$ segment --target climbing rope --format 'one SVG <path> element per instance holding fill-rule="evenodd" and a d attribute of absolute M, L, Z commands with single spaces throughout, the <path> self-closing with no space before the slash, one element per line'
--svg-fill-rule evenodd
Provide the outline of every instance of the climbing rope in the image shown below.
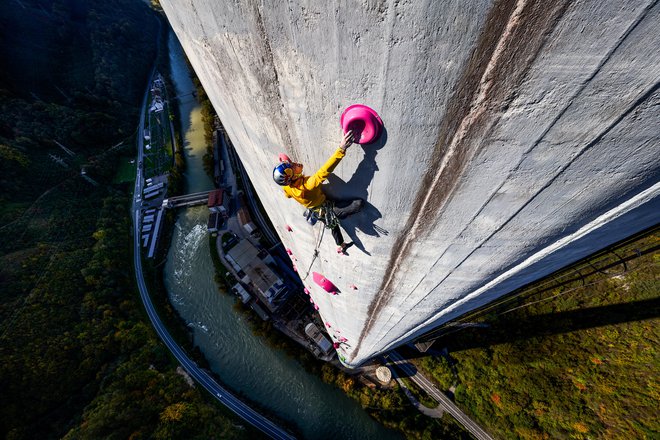
<path fill-rule="evenodd" d="M 316 220 L 310 222 L 310 218 L 314 216 L 325 225 L 322 230 L 316 245 L 314 249 L 313 258 L 305 275 L 302 279 L 303 282 L 307 278 L 316 259 L 319 255 L 319 249 L 324 235 L 325 229 L 331 229 L 339 225 L 339 221 L 334 212 L 334 206 L 333 202 L 326 200 L 323 204 L 315 208 L 309 209 L 304 213 L 311 225 L 316 224 Z"/>
<path fill-rule="evenodd" d="M 319 248 L 323 238 L 325 230 L 325 228 L 322 228 L 322 230 L 314 250 L 313 257 L 313 258 L 309 266 L 305 275 L 302 279 L 302 281 L 305 281 L 309 274 L 314 263 L 316 259 L 319 255 Z"/>

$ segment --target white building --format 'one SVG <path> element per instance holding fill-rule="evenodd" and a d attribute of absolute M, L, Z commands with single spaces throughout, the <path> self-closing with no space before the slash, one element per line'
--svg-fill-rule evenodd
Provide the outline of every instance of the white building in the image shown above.
<path fill-rule="evenodd" d="M 285 299 L 289 292 L 288 288 L 280 277 L 267 264 L 269 263 L 274 264 L 274 260 L 266 251 L 258 249 L 247 240 L 241 240 L 226 253 L 225 257 L 237 272 L 243 283 L 248 284 L 270 311 L 275 311 Z"/>

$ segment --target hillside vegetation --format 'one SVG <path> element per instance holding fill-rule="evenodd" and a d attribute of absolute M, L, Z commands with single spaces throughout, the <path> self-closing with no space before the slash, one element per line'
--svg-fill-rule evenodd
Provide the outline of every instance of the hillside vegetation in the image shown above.
<path fill-rule="evenodd" d="M 490 328 L 474 328 L 450 333 L 435 343 L 434 347 L 448 349 L 449 355 L 422 358 L 415 363 L 445 390 L 455 384 L 455 401 L 498 438 L 549 439 L 563 438 L 644 439 L 658 438 L 660 427 L 658 419 L 660 355 L 660 256 L 657 252 L 660 236 L 656 233 L 614 251 L 590 261 L 532 287 L 543 291 L 507 302 L 465 322 L 487 323 Z M 562 284 L 548 289 L 542 285 Z"/>
<path fill-rule="evenodd" d="M 0 396 L 0 437 L 9 439 L 190 438 L 254 438 L 259 435 L 212 401 L 185 376 L 152 331 L 133 283 L 130 213 L 131 183 L 112 184 L 122 156 L 133 155 L 139 108 L 155 58 L 160 26 L 158 16 L 143 2 L 135 0 L 12 0 L 0 3 L 0 249 Z"/>

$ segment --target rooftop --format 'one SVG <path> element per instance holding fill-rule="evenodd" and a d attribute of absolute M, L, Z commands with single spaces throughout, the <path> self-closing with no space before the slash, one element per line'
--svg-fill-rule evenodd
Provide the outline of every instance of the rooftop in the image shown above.
<path fill-rule="evenodd" d="M 220 205 L 223 203 L 223 199 L 224 193 L 223 189 L 216 189 L 209 194 L 208 204 L 208 208 Z"/>
<path fill-rule="evenodd" d="M 241 240 L 227 252 L 227 259 L 234 262 L 246 275 L 254 286 L 255 290 L 265 301 L 268 307 L 272 309 L 277 307 L 277 300 L 288 290 L 285 284 L 282 280 L 264 261 L 264 259 L 270 259 L 270 255 L 266 252 L 258 249 L 247 240 Z"/>

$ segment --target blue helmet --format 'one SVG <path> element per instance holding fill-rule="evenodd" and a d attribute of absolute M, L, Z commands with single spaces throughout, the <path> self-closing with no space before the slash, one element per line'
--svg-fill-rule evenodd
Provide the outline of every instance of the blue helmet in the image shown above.
<path fill-rule="evenodd" d="M 273 178 L 275 182 L 279 185 L 283 186 L 287 185 L 291 182 L 294 175 L 293 167 L 290 162 L 282 162 L 276 166 L 273 171 Z"/>

